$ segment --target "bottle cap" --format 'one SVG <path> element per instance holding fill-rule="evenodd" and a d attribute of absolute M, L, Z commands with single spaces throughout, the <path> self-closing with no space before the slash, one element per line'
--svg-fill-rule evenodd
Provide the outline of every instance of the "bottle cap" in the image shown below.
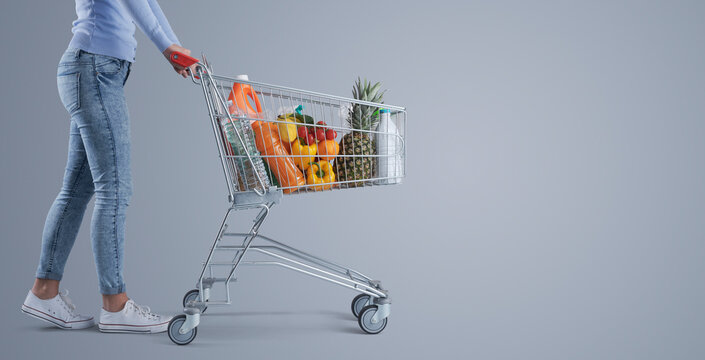
<path fill-rule="evenodd" d="M 388 109 L 380 109 L 379 112 L 382 113 L 389 113 L 392 112 Z"/>
<path fill-rule="evenodd" d="M 249 81 L 249 79 L 248 75 L 244 74 L 240 75 L 238 75 L 234 77 L 236 80 L 240 80 Z"/>

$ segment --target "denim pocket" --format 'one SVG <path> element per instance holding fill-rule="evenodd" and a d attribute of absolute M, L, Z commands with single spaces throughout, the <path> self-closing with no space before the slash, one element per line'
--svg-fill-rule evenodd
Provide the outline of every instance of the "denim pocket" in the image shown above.
<path fill-rule="evenodd" d="M 96 72 L 103 74 L 113 74 L 119 72 L 122 68 L 122 61 L 119 59 L 113 57 L 101 55 L 95 55 L 96 67 Z"/>
<path fill-rule="evenodd" d="M 68 112 L 72 113 L 80 108 L 80 98 L 79 94 L 80 82 L 80 72 L 79 72 L 57 76 L 57 85 L 61 101 Z"/>

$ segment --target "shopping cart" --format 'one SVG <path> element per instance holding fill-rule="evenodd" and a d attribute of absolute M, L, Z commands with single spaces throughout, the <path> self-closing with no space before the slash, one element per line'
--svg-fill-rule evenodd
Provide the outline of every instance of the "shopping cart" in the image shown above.
<path fill-rule="evenodd" d="M 266 265 L 282 267 L 351 289 L 359 293 L 352 301 L 351 309 L 362 331 L 371 334 L 380 333 L 386 326 L 391 308 L 389 293 L 380 282 L 351 269 L 302 251 L 259 233 L 260 228 L 274 205 L 280 202 L 284 194 L 298 194 L 383 185 L 398 184 L 405 175 L 405 108 L 255 82 L 242 76 L 231 78 L 215 75 L 204 56 L 202 61 L 176 52 L 171 59 L 185 67 L 196 64 L 190 79 L 202 88 L 227 185 L 229 205 L 197 279 L 195 289 L 188 291 L 183 298 L 184 313 L 174 317 L 169 324 L 168 335 L 173 342 L 180 345 L 189 344 L 196 336 L 201 314 L 210 306 L 231 304 L 230 286 L 240 265 Z M 248 231 L 227 233 L 228 219 L 233 211 L 254 211 L 254 220 Z M 224 284 L 224 299 L 211 299 L 215 284 Z M 349 122 L 356 120 L 354 127 Z"/>

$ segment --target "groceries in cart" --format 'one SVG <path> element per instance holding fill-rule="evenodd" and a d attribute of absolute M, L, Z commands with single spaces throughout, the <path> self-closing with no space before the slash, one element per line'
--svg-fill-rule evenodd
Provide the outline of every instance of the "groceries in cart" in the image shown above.
<path fill-rule="evenodd" d="M 303 103 L 280 107 L 275 115 L 262 109 L 267 107 L 267 97 L 259 93 L 249 84 L 235 81 L 228 96 L 227 111 L 232 115 L 221 120 L 221 127 L 230 146 L 225 152 L 234 158 L 233 166 L 238 175 L 238 184 L 241 190 L 263 190 L 272 185 L 282 189 L 285 193 L 328 190 L 335 188 L 345 188 L 398 183 L 403 175 L 402 147 L 400 131 L 392 118 L 390 109 L 382 107 L 384 91 L 380 82 L 374 83 L 358 78 L 352 92 L 354 99 L 360 101 L 340 104 L 340 111 L 335 117 L 323 112 L 317 113 L 315 101 L 301 97 Z M 240 75 L 237 80 L 250 82 L 246 75 Z M 330 122 L 314 119 L 314 115 Z M 314 109 L 306 114 L 309 105 Z M 342 136 L 338 141 L 340 131 Z"/>
<path fill-rule="evenodd" d="M 288 143 L 286 148 L 289 154 L 294 158 L 294 162 L 298 168 L 306 173 L 306 184 L 310 190 L 318 191 L 330 189 L 335 181 L 335 174 L 331 162 L 338 153 L 339 146 L 335 140 L 337 134 L 335 130 L 327 128 L 327 124 L 323 121 L 319 121 L 314 124 L 313 116 L 303 114 L 304 105 L 299 105 L 294 112 L 277 115 L 277 120 L 286 121 L 285 127 L 296 126 L 295 137 Z M 279 126 L 280 135 L 282 132 L 282 122 Z M 284 129 L 288 133 L 290 129 Z M 327 184 L 322 186 L 318 184 Z"/>

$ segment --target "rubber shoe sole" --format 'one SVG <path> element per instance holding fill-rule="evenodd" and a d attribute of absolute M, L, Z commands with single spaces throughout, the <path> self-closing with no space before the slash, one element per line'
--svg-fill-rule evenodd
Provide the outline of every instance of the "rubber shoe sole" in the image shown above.
<path fill-rule="evenodd" d="M 166 332 L 168 328 L 169 321 L 161 323 L 152 325 L 139 325 L 117 324 L 109 324 L 99 323 L 98 327 L 101 332 L 110 333 L 157 333 Z"/>
<path fill-rule="evenodd" d="M 21 308 L 21 311 L 26 314 L 49 323 L 53 325 L 62 329 L 71 330 L 76 330 L 88 328 L 94 326 L 93 316 L 89 319 L 77 321 L 73 321 L 67 322 L 46 313 L 34 308 L 28 306 L 23 304 Z"/>

